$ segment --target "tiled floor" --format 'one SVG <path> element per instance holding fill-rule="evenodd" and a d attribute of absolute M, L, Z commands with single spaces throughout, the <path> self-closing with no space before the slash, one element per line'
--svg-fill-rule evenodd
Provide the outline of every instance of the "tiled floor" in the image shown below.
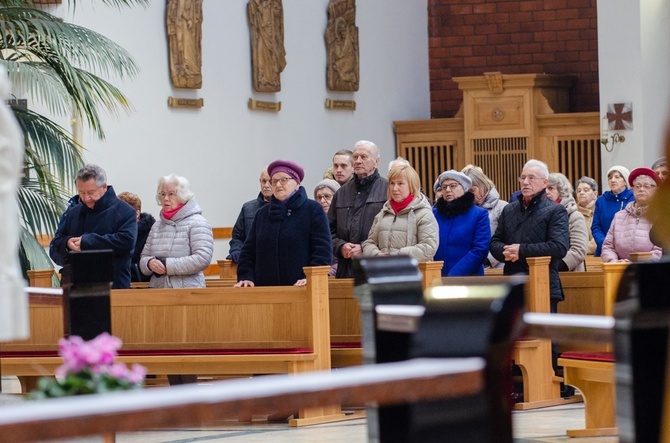
<path fill-rule="evenodd" d="M 154 430 L 141 432 L 117 434 L 116 443 L 237 443 L 246 442 L 299 443 L 360 443 L 367 442 L 367 425 L 365 419 L 352 420 L 339 423 L 319 425 L 297 428 L 290 428 L 285 424 L 268 423 L 260 417 L 254 417 L 253 423 L 242 423 L 235 421 L 223 421 L 207 428 L 193 428 L 173 430 Z M 568 442 L 575 443 L 617 443 L 619 438 L 611 437 L 568 439 L 565 435 L 566 429 L 578 429 L 584 427 L 584 417 L 583 404 L 579 403 L 527 411 L 517 411 L 513 413 L 514 436 L 517 443 L 529 443 L 533 442 L 552 443 Z M 13 378 L 3 378 L 2 383 L 3 393 L 18 392 L 18 383 Z M 97 437 L 77 440 L 66 440 L 67 442 L 88 443 L 101 442 Z M 0 403 L 5 402 L 17 401 L 16 396 L 3 395 L 0 399 Z"/>

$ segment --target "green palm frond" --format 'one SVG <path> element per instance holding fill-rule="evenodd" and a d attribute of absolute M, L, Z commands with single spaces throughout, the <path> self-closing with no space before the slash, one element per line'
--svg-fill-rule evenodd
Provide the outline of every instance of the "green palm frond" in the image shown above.
<path fill-rule="evenodd" d="M 23 181 L 22 186 L 19 187 L 18 196 L 19 213 L 24 228 L 29 231 L 32 235 L 37 236 L 43 233 L 50 233 L 55 232 L 59 217 L 67 207 L 67 203 L 58 196 L 51 195 L 45 192 L 38 180 L 28 179 Z"/>
<path fill-rule="evenodd" d="M 24 135 L 26 146 L 26 162 L 28 166 L 34 168 L 38 176 L 43 176 L 48 179 L 45 186 L 58 184 L 67 189 L 71 189 L 73 178 L 78 170 L 83 164 L 82 147 L 76 144 L 64 129 L 47 118 L 30 110 L 18 108 L 12 108 Z M 47 177 L 49 173 L 52 177 Z"/>
<path fill-rule="evenodd" d="M 24 228 L 21 233 L 19 254 L 22 263 L 29 263 L 32 269 L 53 269 L 54 266 L 47 253 L 34 236 Z"/>
<path fill-rule="evenodd" d="M 42 100 L 51 112 L 61 115 L 76 109 L 84 116 L 90 128 L 96 131 L 100 139 L 104 138 L 98 111 L 100 106 L 115 116 L 121 108 L 127 111 L 132 108 L 124 95 L 109 83 L 90 71 L 106 76 L 135 76 L 138 71 L 137 66 L 130 54 L 104 36 L 79 26 L 61 22 L 47 12 L 23 8 L 0 8 L 0 47 L 12 84 L 23 90 L 37 100 Z M 59 87 L 51 89 L 48 85 L 61 81 Z"/>
<path fill-rule="evenodd" d="M 80 115 L 102 140 L 104 135 L 99 114 L 102 110 L 116 116 L 121 110 L 129 111 L 133 108 L 122 92 L 106 79 L 110 77 L 120 78 L 137 76 L 138 66 L 129 53 L 109 39 L 89 29 L 62 21 L 28 0 L 0 0 L 0 65 L 6 66 L 15 95 L 27 95 L 33 101 L 44 105 L 50 114 L 60 116 Z M 68 131 L 45 116 L 29 110 L 11 106 L 23 132 L 25 141 L 25 168 L 27 172 L 23 178 L 17 196 L 22 228 L 19 256 L 23 267 L 35 269 L 54 268 L 43 247 L 35 240 L 38 235 L 55 233 L 60 215 L 65 211 L 77 171 L 83 164 L 82 147 L 75 143 Z M 92 0 L 106 6 L 122 7 L 138 5 L 146 7 L 150 0 Z M 70 0 L 69 4 L 74 9 L 77 0 Z"/>

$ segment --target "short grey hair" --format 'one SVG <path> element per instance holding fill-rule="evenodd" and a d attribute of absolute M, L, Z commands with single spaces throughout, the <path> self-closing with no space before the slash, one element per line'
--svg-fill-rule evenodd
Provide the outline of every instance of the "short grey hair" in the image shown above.
<path fill-rule="evenodd" d="M 584 183 L 590 186 L 593 191 L 597 193 L 598 191 L 598 185 L 596 181 L 592 178 L 587 176 L 582 176 L 576 183 L 574 188 L 578 188 L 580 184 Z"/>
<path fill-rule="evenodd" d="M 372 154 L 375 158 L 379 158 L 380 157 L 380 153 L 379 149 L 376 144 L 370 141 L 364 140 L 359 140 L 359 141 L 355 143 L 353 150 L 360 146 L 369 148 Z"/>
<path fill-rule="evenodd" d="M 530 167 L 532 167 L 539 168 L 541 172 L 542 176 L 541 178 L 547 179 L 549 175 L 548 167 L 547 164 L 539 160 L 535 159 L 531 159 L 527 161 L 523 167 L 524 170 Z"/>
<path fill-rule="evenodd" d="M 107 184 L 107 180 L 106 173 L 100 166 L 93 164 L 86 164 L 85 166 L 78 170 L 76 177 L 76 181 L 86 182 L 93 178 L 99 188 Z"/>
<path fill-rule="evenodd" d="M 191 200 L 195 194 L 190 189 L 190 182 L 184 177 L 173 174 L 170 174 L 159 178 L 156 195 L 156 200 L 159 205 L 162 205 L 162 199 L 160 195 L 162 191 L 162 187 L 166 184 L 175 184 L 175 191 L 181 203 L 185 203 Z"/>
<path fill-rule="evenodd" d="M 548 177 L 548 185 L 556 187 L 559 192 L 561 199 L 565 199 L 573 195 L 573 190 L 572 186 L 566 176 L 561 173 L 550 173 Z"/>

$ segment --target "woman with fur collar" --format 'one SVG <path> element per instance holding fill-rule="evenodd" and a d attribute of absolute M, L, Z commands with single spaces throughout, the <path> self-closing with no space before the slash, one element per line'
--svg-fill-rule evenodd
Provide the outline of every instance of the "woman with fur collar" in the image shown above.
<path fill-rule="evenodd" d="M 438 230 L 437 223 L 433 215 L 430 200 L 420 192 L 420 179 L 416 171 L 409 165 L 402 164 L 391 169 L 388 175 L 388 199 L 374 220 L 368 238 L 362 243 L 364 256 L 391 255 L 408 255 L 419 261 L 431 261 L 436 251 L 438 240 Z"/>
<path fill-rule="evenodd" d="M 443 196 L 432 209 L 439 227 L 439 245 L 433 260 L 445 262 L 442 271 L 442 276 L 459 276 L 484 275 L 484 262 L 488 254 L 491 235 L 488 212 L 487 210 L 475 205 L 475 194 L 468 192 L 473 181 L 466 175 L 453 169 L 442 173 L 439 178 Z"/>

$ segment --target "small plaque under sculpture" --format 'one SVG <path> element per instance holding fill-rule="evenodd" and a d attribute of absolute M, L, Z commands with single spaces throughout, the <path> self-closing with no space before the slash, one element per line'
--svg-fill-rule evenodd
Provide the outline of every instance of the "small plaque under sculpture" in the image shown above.
<path fill-rule="evenodd" d="M 353 100 L 338 100 L 326 99 L 326 108 L 330 109 L 339 110 L 349 110 L 353 111 L 356 110 L 356 102 Z"/>
<path fill-rule="evenodd" d="M 204 99 L 200 98 L 201 99 L 191 99 L 168 97 L 168 106 L 175 108 L 200 108 L 204 106 Z"/>
<path fill-rule="evenodd" d="M 255 100 L 250 98 L 248 103 L 248 107 L 253 110 L 259 110 L 275 112 L 279 112 L 281 109 L 281 102 L 275 102 Z"/>

